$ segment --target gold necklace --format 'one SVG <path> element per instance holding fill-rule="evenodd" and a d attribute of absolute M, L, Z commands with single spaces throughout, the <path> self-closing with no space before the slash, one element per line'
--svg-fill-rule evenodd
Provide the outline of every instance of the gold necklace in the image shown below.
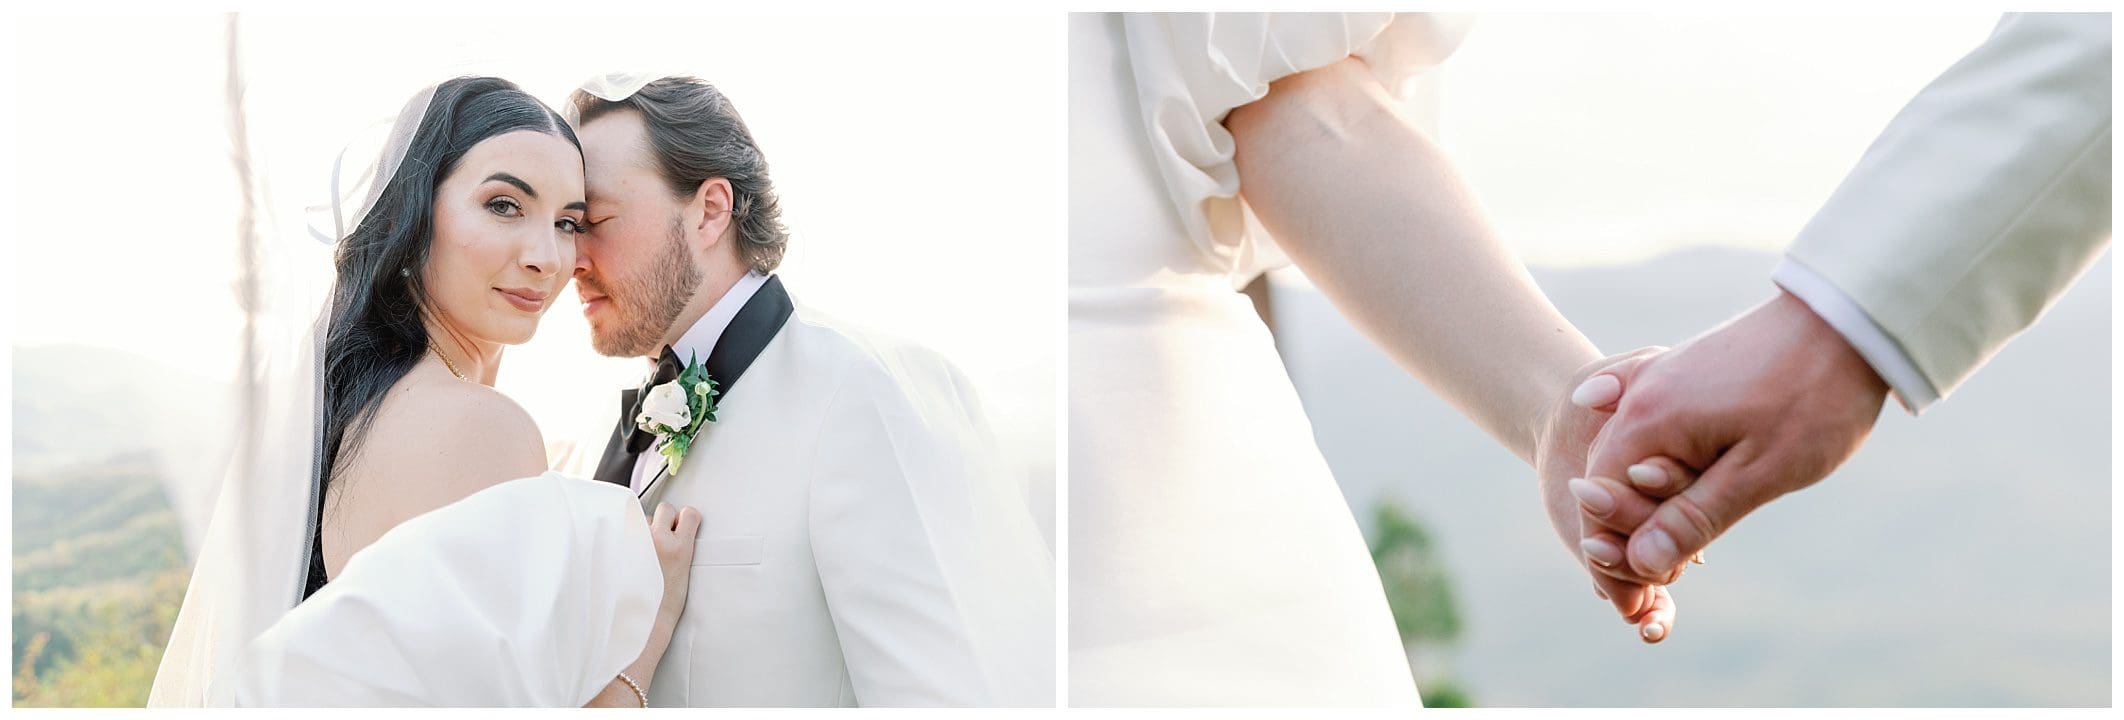
<path fill-rule="evenodd" d="M 431 351 L 440 359 L 445 363 L 447 369 L 457 378 L 461 380 L 465 379 L 464 375 L 458 371 L 448 357 L 442 354 L 438 349 L 431 345 Z"/>

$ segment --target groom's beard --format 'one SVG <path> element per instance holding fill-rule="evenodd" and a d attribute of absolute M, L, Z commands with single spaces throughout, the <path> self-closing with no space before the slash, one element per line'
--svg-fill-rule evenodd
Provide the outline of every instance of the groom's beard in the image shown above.
<path fill-rule="evenodd" d="M 621 278 L 618 283 L 609 286 L 601 279 L 591 275 L 580 276 L 577 281 L 606 296 L 617 316 L 617 321 L 607 328 L 592 328 L 593 347 L 599 354 L 615 357 L 651 357 L 661 350 L 659 344 L 699 287 L 706 273 L 694 263 L 684 243 L 684 218 L 675 217 L 662 252 L 636 274 Z"/>

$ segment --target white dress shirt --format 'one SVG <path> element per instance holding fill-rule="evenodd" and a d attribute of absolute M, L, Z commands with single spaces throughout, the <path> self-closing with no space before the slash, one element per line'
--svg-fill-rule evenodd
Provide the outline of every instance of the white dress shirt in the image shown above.
<path fill-rule="evenodd" d="M 1938 391 L 1924 377 L 1905 351 L 1846 294 L 1819 274 L 1788 257 L 1777 268 L 1771 277 L 1776 284 L 1799 299 L 1842 336 L 1889 386 L 1906 411 L 1915 414 L 1939 399 Z"/>

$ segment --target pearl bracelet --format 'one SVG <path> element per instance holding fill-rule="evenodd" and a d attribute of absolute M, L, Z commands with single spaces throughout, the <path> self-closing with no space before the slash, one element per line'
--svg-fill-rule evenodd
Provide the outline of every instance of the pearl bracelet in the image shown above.
<path fill-rule="evenodd" d="M 638 684 L 623 671 L 618 674 L 618 679 L 625 683 L 636 694 L 642 708 L 648 708 L 646 694 L 639 684 Z"/>

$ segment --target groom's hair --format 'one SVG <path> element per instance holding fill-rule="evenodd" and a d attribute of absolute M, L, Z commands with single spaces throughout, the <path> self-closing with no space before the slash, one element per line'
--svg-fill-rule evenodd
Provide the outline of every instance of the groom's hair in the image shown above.
<path fill-rule="evenodd" d="M 609 101 L 579 89 L 569 99 L 579 126 L 614 111 L 632 109 L 642 116 L 659 171 L 676 197 L 689 198 L 709 179 L 721 177 L 728 181 L 734 194 L 732 215 L 736 220 L 736 247 L 741 261 L 762 274 L 776 269 L 786 250 L 788 239 L 766 162 L 747 127 L 729 99 L 706 81 L 691 76 L 670 76 L 653 81 L 623 100 Z"/>

